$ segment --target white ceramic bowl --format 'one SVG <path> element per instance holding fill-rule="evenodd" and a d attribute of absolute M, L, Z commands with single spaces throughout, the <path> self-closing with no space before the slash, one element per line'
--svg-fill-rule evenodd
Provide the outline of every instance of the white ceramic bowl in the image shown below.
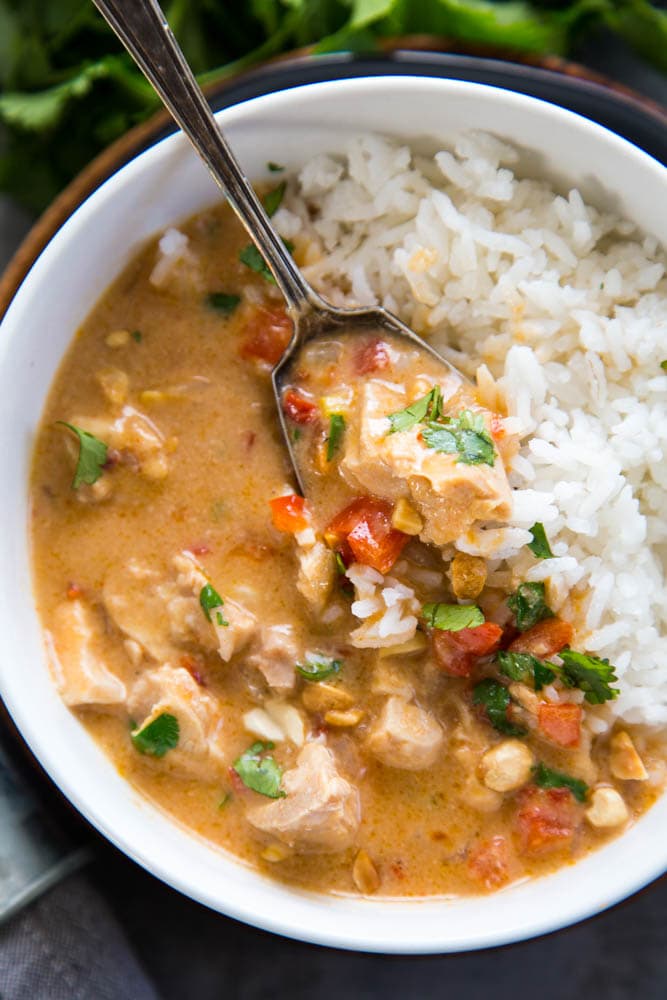
<path fill-rule="evenodd" d="M 58 697 L 49 674 L 32 597 L 28 537 L 28 475 L 31 447 L 49 385 L 74 333 L 94 303 L 149 235 L 215 202 L 219 193 L 184 138 L 178 135 L 161 142 L 114 175 L 79 208 L 51 241 L 24 281 L 2 324 L 0 339 L 0 511 L 0 691 L 20 731 L 43 766 L 75 806 L 118 847 L 164 881 L 210 907 L 254 925 L 297 938 L 351 949 L 409 953 L 456 951 L 509 943 L 561 927 L 607 908 L 662 873 L 667 866 L 667 796 L 624 835 L 576 865 L 484 898 L 400 901 L 367 900 L 309 894 L 275 883 L 179 826 L 137 794 L 118 773 Z M 531 98 L 480 85 L 423 78 L 387 77 L 321 83 L 262 97 L 220 113 L 219 118 L 251 178 L 261 178 L 270 159 L 295 167 L 316 151 L 335 151 L 352 132 L 378 131 L 412 140 L 445 141 L 466 127 L 489 130 L 521 147 L 526 172 L 580 188 L 586 198 L 620 212 L 660 238 L 667 235 L 667 170 L 624 140 L 578 116 Z"/>

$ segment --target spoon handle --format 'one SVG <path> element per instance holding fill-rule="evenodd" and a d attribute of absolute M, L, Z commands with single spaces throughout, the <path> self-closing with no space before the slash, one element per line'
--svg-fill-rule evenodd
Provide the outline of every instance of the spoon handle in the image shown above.
<path fill-rule="evenodd" d="M 294 316 L 318 308 L 322 302 L 302 276 L 280 238 L 273 228 L 261 203 L 226 141 L 194 76 L 156 0 L 93 0 L 95 5 L 124 45 L 203 160 L 266 261 Z"/>

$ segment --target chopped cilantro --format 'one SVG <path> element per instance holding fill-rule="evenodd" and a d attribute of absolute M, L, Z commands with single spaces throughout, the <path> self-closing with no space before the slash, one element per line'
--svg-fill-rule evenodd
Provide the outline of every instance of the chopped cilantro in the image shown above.
<path fill-rule="evenodd" d="M 456 632 L 464 629 L 477 627 L 485 622 L 485 618 L 480 608 L 474 605 L 452 605 L 441 603 L 426 603 L 422 609 L 422 616 L 425 622 L 429 627 L 447 631 Z"/>
<path fill-rule="evenodd" d="M 286 189 L 286 183 L 284 180 L 275 188 L 268 192 L 263 199 L 263 206 L 268 216 L 272 217 L 278 209 L 283 199 Z"/>
<path fill-rule="evenodd" d="M 72 482 L 72 488 L 76 489 L 83 483 L 90 485 L 94 484 L 100 477 L 107 459 L 108 446 L 88 431 L 64 421 L 56 421 L 73 432 L 77 436 L 79 443 L 79 452 L 74 476 Z"/>
<path fill-rule="evenodd" d="M 223 627 L 229 627 L 229 622 L 225 620 L 221 612 L 218 610 L 216 613 L 216 621 L 218 626 Z"/>
<path fill-rule="evenodd" d="M 265 743 L 258 741 L 240 755 L 233 765 L 233 769 L 238 775 L 245 786 L 265 796 L 275 799 L 285 797 L 285 793 L 280 787 L 282 776 L 282 769 L 272 757 L 266 754 L 275 748 L 272 742 Z"/>
<path fill-rule="evenodd" d="M 255 244 L 250 243 L 239 253 L 239 260 L 251 270 L 259 274 L 271 283 L 275 284 L 275 280 L 271 271 Z M 294 245 L 290 240 L 285 239 L 282 241 L 289 253 L 293 253 Z"/>
<path fill-rule="evenodd" d="M 143 336 L 142 332 L 138 330 L 134 330 L 131 334 L 132 337 L 135 342 L 139 343 L 143 340 Z"/>
<path fill-rule="evenodd" d="M 318 682 L 326 679 L 338 673 L 342 666 L 342 661 L 335 659 L 329 659 L 317 653 L 307 653 L 305 664 L 296 664 L 295 669 L 302 677 L 311 682 Z"/>
<path fill-rule="evenodd" d="M 538 559 L 549 559 L 554 557 L 542 523 L 536 522 L 530 530 L 533 540 L 528 546 L 528 547 Z"/>
<path fill-rule="evenodd" d="M 340 552 L 336 551 L 335 554 L 335 558 L 336 568 L 339 575 L 345 576 L 347 569 Z"/>
<path fill-rule="evenodd" d="M 232 797 L 231 792 L 226 792 L 219 801 L 217 808 L 221 810 L 231 801 Z"/>
<path fill-rule="evenodd" d="M 211 292 L 206 297 L 206 305 L 215 311 L 225 315 L 230 315 L 240 303 L 241 299 L 239 295 L 222 292 Z"/>
<path fill-rule="evenodd" d="M 285 167 L 281 165 L 271 161 L 267 162 L 267 167 L 270 172 L 281 172 L 285 170 Z"/>
<path fill-rule="evenodd" d="M 553 613 L 546 603 L 544 583 L 540 582 L 533 583 L 525 582 L 520 584 L 515 593 L 509 596 L 507 602 L 509 607 L 514 613 L 518 628 L 522 633 L 543 619 L 553 617 Z"/>
<path fill-rule="evenodd" d="M 298 428 L 294 428 L 291 433 L 292 441 L 295 442 L 299 441 L 302 436 L 302 431 Z"/>
<path fill-rule="evenodd" d="M 458 454 L 458 461 L 468 465 L 481 464 L 494 465 L 495 453 L 493 441 L 487 431 L 482 415 L 469 410 L 462 410 L 456 418 L 448 418 L 443 422 L 430 422 L 422 436 L 427 446 L 437 452 L 449 454 Z"/>
<path fill-rule="evenodd" d="M 483 707 L 486 711 L 489 720 L 496 730 L 506 735 L 513 736 L 522 736 L 526 733 L 523 728 L 512 723 L 507 716 L 511 701 L 508 689 L 501 683 L 491 678 L 485 678 L 473 687 L 473 704 Z"/>
<path fill-rule="evenodd" d="M 667 372 L 667 359 L 666 359 L 662 361 L 660 366 L 663 371 Z"/>
<path fill-rule="evenodd" d="M 585 692 L 585 700 L 592 704 L 601 704 L 609 700 L 613 700 L 619 695 L 619 690 L 610 686 L 618 680 L 615 671 L 615 667 L 606 659 L 602 659 L 565 648 L 558 653 L 563 663 L 558 671 L 564 682 L 577 687 Z"/>
<path fill-rule="evenodd" d="M 208 621 L 212 623 L 211 611 L 223 607 L 224 601 L 210 583 L 206 583 L 201 589 L 199 597 L 199 603 Z M 222 622 L 218 624 L 229 624 Z"/>
<path fill-rule="evenodd" d="M 534 782 L 543 789 L 564 788 L 569 789 L 577 801 L 585 803 L 588 791 L 588 786 L 584 781 L 551 769 L 541 762 L 533 769 Z"/>
<path fill-rule="evenodd" d="M 329 426 L 329 434 L 327 438 L 327 446 L 326 457 L 328 462 L 331 462 L 341 443 L 345 428 L 345 419 L 343 415 L 339 414 L 331 414 Z"/>
<path fill-rule="evenodd" d="M 503 674 L 513 680 L 532 684 L 537 692 L 554 680 L 556 675 L 550 664 L 548 665 L 541 660 L 529 653 L 515 653 L 508 651 L 499 651 L 496 657 L 498 663 Z"/>
<path fill-rule="evenodd" d="M 162 713 L 142 728 L 131 732 L 131 739 L 134 746 L 140 753 L 160 758 L 164 756 L 168 750 L 173 749 L 178 745 L 180 732 L 180 728 L 177 718 L 169 713 Z"/>
<path fill-rule="evenodd" d="M 417 424 L 423 422 L 428 418 L 435 421 L 441 412 L 441 391 L 439 386 L 435 386 L 432 390 L 403 410 L 393 413 L 388 416 L 391 426 L 389 434 L 408 430 Z"/>

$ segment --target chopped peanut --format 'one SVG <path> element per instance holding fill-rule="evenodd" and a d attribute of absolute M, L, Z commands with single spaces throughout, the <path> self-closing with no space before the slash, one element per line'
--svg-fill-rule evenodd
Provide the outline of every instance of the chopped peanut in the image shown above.
<path fill-rule="evenodd" d="M 363 710 L 359 709 L 351 709 L 346 711 L 332 710 L 326 712 L 324 716 L 324 720 L 326 724 L 337 727 L 347 728 L 356 726 L 361 720 L 365 714 Z"/>
<path fill-rule="evenodd" d="M 478 597 L 485 585 L 487 577 L 487 569 L 485 560 L 462 552 L 457 552 L 452 560 L 450 568 L 452 586 L 455 596 L 462 600 L 472 600 Z"/>
<path fill-rule="evenodd" d="M 613 776 L 622 780 L 637 780 L 642 781 L 647 780 L 648 774 L 641 758 L 637 751 L 631 738 L 627 732 L 619 731 L 611 737 L 610 769 Z"/>
<path fill-rule="evenodd" d="M 260 857 L 264 860 L 271 863 L 277 863 L 287 859 L 292 853 L 288 846 L 280 843 L 269 844 L 260 854 Z"/>
<path fill-rule="evenodd" d="M 119 329 L 108 334 L 104 341 L 106 345 L 111 348 L 119 348 L 128 344 L 130 339 L 130 331 L 123 329 Z"/>
<path fill-rule="evenodd" d="M 412 638 L 404 642 L 394 646 L 381 647 L 378 651 L 378 657 L 382 659 L 395 656 L 402 656 L 420 652 L 426 649 L 428 642 L 426 635 L 418 630 Z"/>
<path fill-rule="evenodd" d="M 594 789 L 591 798 L 591 803 L 585 813 L 586 818 L 591 825 L 597 828 L 608 828 L 622 825 L 627 821 L 629 814 L 628 809 L 624 800 L 618 791 L 611 787 L 605 786 Z"/>
<path fill-rule="evenodd" d="M 392 513 L 391 519 L 392 527 L 397 530 L 409 535 L 419 535 L 424 526 L 423 520 L 418 512 L 409 501 L 404 498 L 399 498 Z"/>
<path fill-rule="evenodd" d="M 301 696 L 304 705 L 310 712 L 325 712 L 331 710 L 343 710 L 351 707 L 354 699 L 345 689 L 322 682 L 309 683 L 304 688 Z"/>
<path fill-rule="evenodd" d="M 373 862 L 367 852 L 362 848 L 357 854 L 352 869 L 352 878 L 357 889 L 362 893 L 366 895 L 372 894 L 376 892 L 380 884 L 380 880 L 378 872 Z"/>
<path fill-rule="evenodd" d="M 499 792 L 505 792 L 514 790 L 522 786 L 530 779 L 534 758 L 529 748 L 522 742 L 516 739 L 507 739 L 499 743 L 484 754 L 480 763 L 480 772 L 483 782 L 487 787 Z"/>

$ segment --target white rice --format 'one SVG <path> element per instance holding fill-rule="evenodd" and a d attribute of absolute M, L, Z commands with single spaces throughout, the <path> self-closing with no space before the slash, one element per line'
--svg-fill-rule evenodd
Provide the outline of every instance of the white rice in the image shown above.
<path fill-rule="evenodd" d="M 493 574 L 514 586 L 522 580 L 547 580 L 550 603 L 577 625 L 577 646 L 609 658 L 619 669 L 621 695 L 610 708 L 626 721 L 660 724 L 667 720 L 667 599 L 662 558 L 666 550 L 665 491 L 667 487 L 667 377 L 659 366 L 667 354 L 667 285 L 664 254 L 653 238 L 640 235 L 632 226 L 585 204 L 576 189 L 562 196 L 546 183 L 514 176 L 515 151 L 489 135 L 467 134 L 430 160 L 374 135 L 353 141 L 338 157 L 318 156 L 305 165 L 274 221 L 305 252 L 305 274 L 335 303 L 382 303 L 438 346 L 445 356 L 472 375 L 484 363 L 498 381 L 523 444 L 509 476 L 515 491 L 514 520 L 507 526 L 479 526 L 458 548 L 494 559 Z M 380 582 L 364 581 L 369 592 L 355 603 L 363 621 L 356 641 L 379 631 Z M 526 547 L 532 523 L 543 521 L 556 559 L 538 563 Z M 386 611 L 401 623 L 413 616 L 406 599 Z"/>

